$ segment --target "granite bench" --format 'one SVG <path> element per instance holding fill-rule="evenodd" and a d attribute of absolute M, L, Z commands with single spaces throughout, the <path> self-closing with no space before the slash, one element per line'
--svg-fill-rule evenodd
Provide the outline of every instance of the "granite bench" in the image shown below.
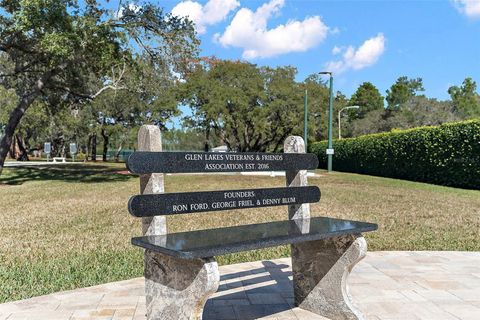
<path fill-rule="evenodd" d="M 299 137 L 287 137 L 282 154 L 261 153 L 162 152 L 160 130 L 154 126 L 142 126 L 139 132 L 138 150 L 127 159 L 127 167 L 129 171 L 140 175 L 141 194 L 129 198 L 128 209 L 132 215 L 142 218 L 143 236 L 132 238 L 132 244 L 144 248 L 144 269 L 146 288 L 147 319 L 201 319 L 204 305 L 209 297 L 218 289 L 220 277 L 215 256 L 242 251 L 289 244 L 291 249 L 295 305 L 331 319 L 362 319 L 362 315 L 349 300 L 346 279 L 354 265 L 365 256 L 367 248 L 362 232 L 377 230 L 377 224 L 323 217 L 310 217 L 309 203 L 320 201 L 320 189 L 315 186 L 307 186 L 307 169 L 316 169 L 319 160 L 312 154 L 306 154 L 303 139 Z M 164 193 L 163 173 L 266 171 L 286 171 L 286 187 L 196 192 Z M 167 233 L 166 215 L 288 205 L 289 220 L 175 233 Z"/>

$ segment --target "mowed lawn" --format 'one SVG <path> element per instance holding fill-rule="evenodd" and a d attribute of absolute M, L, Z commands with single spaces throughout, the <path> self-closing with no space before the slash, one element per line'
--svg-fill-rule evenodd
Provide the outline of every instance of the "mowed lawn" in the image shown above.
<path fill-rule="evenodd" d="M 142 250 L 131 245 L 130 238 L 141 233 L 141 221 L 129 215 L 126 208 L 128 197 L 139 192 L 139 181 L 137 177 L 126 175 L 122 164 L 72 165 L 42 168 L 5 169 L 0 179 L 0 302 L 21 299 L 52 292 L 141 276 L 143 272 Z M 342 173 L 328 174 L 319 170 L 321 177 L 309 179 L 310 184 L 318 185 L 322 192 L 321 203 L 312 205 L 311 210 L 313 216 L 327 216 L 379 223 L 379 231 L 366 234 L 369 250 L 480 250 L 480 191 L 458 189 L 384 178 Z M 172 216 L 168 221 L 168 230 L 172 232 L 286 219 L 286 206 L 245 210 Z M 245 188 L 278 187 L 284 185 L 284 178 L 261 177 L 234 175 L 169 175 L 165 177 L 166 192 Z M 285 246 L 219 257 L 218 261 L 222 264 L 279 257 L 289 255 L 289 248 Z"/>

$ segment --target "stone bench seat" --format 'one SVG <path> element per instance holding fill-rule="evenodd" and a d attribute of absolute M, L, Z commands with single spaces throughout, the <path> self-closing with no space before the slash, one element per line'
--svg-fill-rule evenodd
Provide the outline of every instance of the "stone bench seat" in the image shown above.
<path fill-rule="evenodd" d="M 285 141 L 283 153 L 228 152 L 223 153 L 199 152 L 162 152 L 159 127 L 142 126 L 138 135 L 138 150 L 129 156 L 125 164 L 129 171 L 140 176 L 140 194 L 134 195 L 128 200 L 128 210 L 131 215 L 142 219 L 142 236 L 132 238 L 132 244 L 144 249 L 145 294 L 148 320 L 201 320 L 206 301 L 219 288 L 220 278 L 216 256 L 288 244 L 291 250 L 294 302 L 296 306 L 333 320 L 359 320 L 364 318 L 349 300 L 346 278 L 355 264 L 365 256 L 368 247 L 361 233 L 377 230 L 377 225 L 372 223 L 321 217 L 310 217 L 310 203 L 319 203 L 321 195 L 320 187 L 307 185 L 307 171 L 318 167 L 318 156 L 306 153 L 302 137 L 289 136 Z M 173 193 L 165 192 L 164 173 L 256 172 L 285 170 L 285 184 L 276 187 L 227 190 L 193 191 L 183 189 Z M 212 214 L 216 211 L 229 211 L 233 214 L 240 209 L 252 209 L 276 206 L 287 207 L 288 220 L 173 233 L 167 232 L 167 216 L 172 215 L 179 217 L 192 213 Z M 265 211 L 258 211 L 257 215 L 261 216 Z"/>
<path fill-rule="evenodd" d="M 206 258 L 238 252 L 282 245 L 313 241 L 377 230 L 376 224 L 323 217 L 314 217 L 309 219 L 289 220 L 211 229 L 139 237 L 132 238 L 132 244 L 149 250 L 184 259 Z"/>

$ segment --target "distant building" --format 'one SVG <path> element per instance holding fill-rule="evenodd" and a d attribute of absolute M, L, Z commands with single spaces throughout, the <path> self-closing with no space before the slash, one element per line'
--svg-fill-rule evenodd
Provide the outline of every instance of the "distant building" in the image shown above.
<path fill-rule="evenodd" d="M 224 145 L 222 146 L 215 147 L 210 150 L 213 152 L 227 152 L 229 151 L 227 146 Z"/>

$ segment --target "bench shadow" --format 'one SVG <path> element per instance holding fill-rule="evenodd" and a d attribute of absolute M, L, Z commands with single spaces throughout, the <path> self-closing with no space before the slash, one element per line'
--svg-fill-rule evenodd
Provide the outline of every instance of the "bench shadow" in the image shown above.
<path fill-rule="evenodd" d="M 4 173 L 0 178 L 0 184 L 9 185 L 20 185 L 29 181 L 60 181 L 69 182 L 92 183 L 126 181 L 135 177 L 135 176 L 127 174 L 120 174 L 121 168 L 101 165 L 97 165 L 67 164 L 69 165 L 47 166 L 26 166 L 15 168 L 9 168 L 12 172 L 6 175 Z"/>
<path fill-rule="evenodd" d="M 203 315 L 203 320 L 234 319 L 250 320 L 274 315 L 289 310 L 293 308 L 293 285 L 291 280 L 292 272 L 288 270 L 289 266 L 285 264 L 279 264 L 269 261 L 262 261 L 263 267 L 224 275 L 221 275 L 219 288 L 215 296 L 207 301 Z"/>

